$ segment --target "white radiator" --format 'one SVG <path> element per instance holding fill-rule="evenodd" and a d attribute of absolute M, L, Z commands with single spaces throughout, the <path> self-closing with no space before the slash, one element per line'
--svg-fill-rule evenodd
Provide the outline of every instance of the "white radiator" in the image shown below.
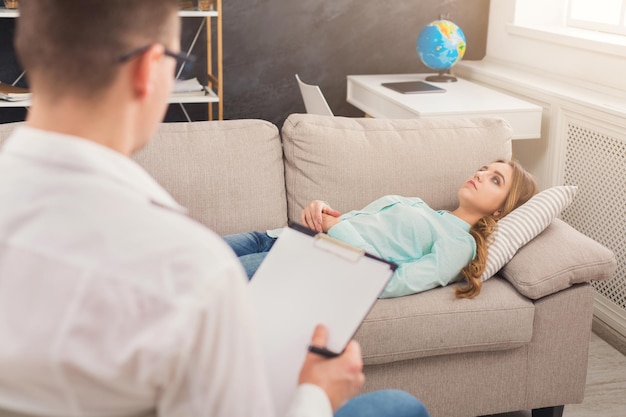
<path fill-rule="evenodd" d="M 625 133 L 602 131 L 602 123 L 583 119 L 575 120 L 570 119 L 566 124 L 565 140 L 564 183 L 579 186 L 574 202 L 562 214 L 562 219 L 581 232 L 609 248 L 615 253 L 618 265 L 616 274 L 611 280 L 591 282 L 596 291 L 596 316 L 626 337 L 626 138 Z"/>

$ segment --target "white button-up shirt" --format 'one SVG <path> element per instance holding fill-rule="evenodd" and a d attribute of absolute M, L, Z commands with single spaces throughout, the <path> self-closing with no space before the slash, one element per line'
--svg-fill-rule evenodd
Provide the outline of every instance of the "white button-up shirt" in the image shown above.
<path fill-rule="evenodd" d="M 212 417 L 273 416 L 273 406 L 252 320 L 244 273 L 230 250 L 218 236 L 187 217 L 183 208 L 134 161 L 112 150 L 83 139 L 22 127 L 16 130 L 0 154 L 0 409 L 47 416 L 137 416 L 156 413 L 161 416 Z M 301 386 L 289 412 L 293 416 L 319 416 L 332 414 L 327 397 L 317 386 Z"/>

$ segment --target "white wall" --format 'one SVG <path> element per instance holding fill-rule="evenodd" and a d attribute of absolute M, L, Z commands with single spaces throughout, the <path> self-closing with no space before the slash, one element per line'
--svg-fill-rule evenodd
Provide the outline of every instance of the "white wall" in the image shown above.
<path fill-rule="evenodd" d="M 482 61 L 463 61 L 454 68 L 454 72 L 460 76 L 519 97 L 544 107 L 541 139 L 512 142 L 514 155 L 536 176 L 541 187 L 546 188 L 561 182 L 563 177 L 564 133 L 560 131 L 562 114 L 565 108 L 583 113 L 593 111 L 613 124 L 620 125 L 626 122 L 626 37 L 591 33 L 582 38 L 581 31 L 570 31 L 563 28 L 564 14 L 564 0 L 491 0 L 486 55 Z"/>

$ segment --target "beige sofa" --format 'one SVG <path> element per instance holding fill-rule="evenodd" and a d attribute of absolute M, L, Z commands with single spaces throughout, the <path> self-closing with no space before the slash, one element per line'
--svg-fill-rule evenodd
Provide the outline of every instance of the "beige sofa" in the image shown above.
<path fill-rule="evenodd" d="M 470 417 L 533 408 L 533 415 L 559 416 L 564 405 L 583 401 L 593 305 L 593 289 L 586 281 L 609 278 L 616 270 L 613 253 L 557 219 L 540 235 L 521 249 L 499 274 L 486 282 L 479 297 L 471 300 L 455 300 L 452 286 L 402 298 L 379 300 L 355 336 L 362 345 L 367 380 L 364 389 L 399 388 L 411 392 L 425 402 L 433 417 Z M 434 208 L 453 209 L 457 189 L 476 168 L 495 159 L 511 157 L 511 129 L 499 119 L 430 119 L 403 120 L 355 119 L 307 115 L 290 115 L 280 133 L 274 124 L 257 120 L 163 124 L 155 139 L 135 158 L 190 211 L 190 215 L 221 234 L 279 227 L 298 219 L 302 207 L 313 198 L 327 200 L 336 210 L 345 211 L 361 207 L 386 193 L 421 197 Z"/>

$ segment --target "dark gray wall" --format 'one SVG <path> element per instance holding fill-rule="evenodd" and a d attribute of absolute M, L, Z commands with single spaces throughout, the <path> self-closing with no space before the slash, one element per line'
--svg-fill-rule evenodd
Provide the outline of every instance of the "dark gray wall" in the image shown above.
<path fill-rule="evenodd" d="M 319 85 L 335 115 L 360 116 L 361 112 L 346 102 L 346 75 L 354 74 L 429 72 L 417 56 L 415 48 L 416 39 L 422 27 L 442 15 L 458 24 L 465 33 L 468 45 L 465 59 L 480 59 L 485 55 L 489 0 L 390 0 L 384 1 L 350 0 L 224 0 L 224 87 L 225 118 L 262 118 L 281 125 L 286 116 L 294 112 L 304 112 L 304 107 L 294 76 L 297 72 L 305 82 Z"/>
<path fill-rule="evenodd" d="M 416 38 L 424 25 L 442 16 L 455 22 L 463 29 L 468 43 L 465 59 L 480 59 L 485 55 L 489 0 L 389 0 L 385 1 L 351 0 L 223 0 L 224 100 L 224 114 L 226 119 L 257 118 L 269 120 L 281 127 L 288 114 L 305 111 L 294 76 L 297 72 L 305 82 L 319 85 L 336 116 L 361 116 L 361 112 L 346 102 L 346 76 L 352 74 L 367 74 L 429 72 L 417 56 L 415 49 Z M 12 51 L 13 19 L 0 19 L 0 81 L 12 82 L 20 72 Z M 197 18 L 183 19 L 182 47 L 189 45 L 201 20 Z M 24 119 L 25 110 L 0 108 L 0 122 Z M 187 105 L 186 109 L 194 120 L 207 120 L 207 105 Z M 185 120 L 179 105 L 171 105 L 166 117 L 168 121 Z M 202 63 L 206 56 L 205 36 L 201 36 L 193 51 Z M 203 79 L 201 65 L 186 74 Z"/>

